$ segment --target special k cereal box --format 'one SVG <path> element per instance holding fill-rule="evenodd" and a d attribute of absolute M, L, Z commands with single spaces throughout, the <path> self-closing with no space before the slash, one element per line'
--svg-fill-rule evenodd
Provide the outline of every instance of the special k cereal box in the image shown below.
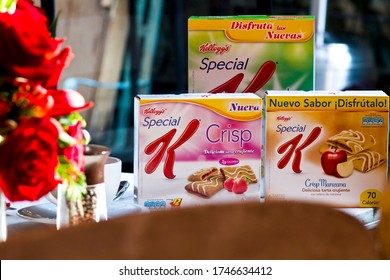
<path fill-rule="evenodd" d="M 193 16 L 188 19 L 188 92 L 209 92 L 213 93 L 226 92 L 255 92 L 268 90 L 314 90 L 314 16 L 238 16 L 216 17 L 203 17 Z"/>
<path fill-rule="evenodd" d="M 270 91 L 266 92 L 264 104 L 266 112 L 265 137 L 266 148 L 265 157 L 265 200 L 297 200 L 322 203 L 339 207 L 379 207 L 387 180 L 388 158 L 388 120 L 389 98 L 383 91 L 350 91 L 338 92 L 316 91 L 312 92 L 298 91 Z"/>
<path fill-rule="evenodd" d="M 254 200 L 259 200 L 261 144 L 262 99 L 256 94 L 193 94 L 171 95 L 140 95 L 135 98 L 135 151 L 134 170 L 136 195 L 139 204 L 149 209 L 166 208 L 212 203 Z"/>

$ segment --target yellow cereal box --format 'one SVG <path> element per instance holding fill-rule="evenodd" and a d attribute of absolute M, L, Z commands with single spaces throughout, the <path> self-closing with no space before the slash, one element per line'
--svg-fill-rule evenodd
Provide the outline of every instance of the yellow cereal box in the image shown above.
<path fill-rule="evenodd" d="M 381 197 L 387 183 L 388 155 L 388 120 L 389 98 L 383 91 L 349 91 L 339 92 L 317 91 L 308 92 L 302 91 L 271 91 L 265 93 L 265 140 L 266 146 L 265 153 L 264 192 L 266 201 L 277 200 L 297 200 L 323 203 L 339 207 L 379 207 L 381 203 Z"/>

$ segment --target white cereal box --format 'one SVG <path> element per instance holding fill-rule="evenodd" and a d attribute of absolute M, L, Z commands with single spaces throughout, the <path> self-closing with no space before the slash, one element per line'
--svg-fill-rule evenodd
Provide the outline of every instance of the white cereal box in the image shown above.
<path fill-rule="evenodd" d="M 201 205 L 209 203 L 232 202 L 255 200 L 259 201 L 261 144 L 262 99 L 257 94 L 193 94 L 171 95 L 140 95 L 135 98 L 135 151 L 134 168 L 136 196 L 140 205 L 150 209 L 178 207 L 192 205 Z"/>

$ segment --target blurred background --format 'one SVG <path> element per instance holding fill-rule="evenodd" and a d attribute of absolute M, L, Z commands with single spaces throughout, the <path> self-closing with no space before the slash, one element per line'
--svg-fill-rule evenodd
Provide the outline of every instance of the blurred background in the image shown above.
<path fill-rule="evenodd" d="M 67 38 L 66 44 L 71 46 L 75 56 L 68 68 L 66 68 L 60 81 L 60 87 L 76 89 L 82 93 L 86 99 L 95 101 L 95 107 L 83 113 L 88 123 L 88 128 L 92 136 L 92 142 L 106 145 L 112 148 L 112 156 L 119 157 L 123 162 L 123 172 L 133 172 L 133 97 L 140 93 L 182 93 L 187 91 L 187 19 L 191 16 L 259 15 L 316 15 L 315 90 L 376 89 L 390 93 L 390 0 L 244 0 L 92 0 L 88 1 L 68 0 L 41 0 L 41 5 L 52 15 L 59 15 L 57 26 L 57 36 Z"/>

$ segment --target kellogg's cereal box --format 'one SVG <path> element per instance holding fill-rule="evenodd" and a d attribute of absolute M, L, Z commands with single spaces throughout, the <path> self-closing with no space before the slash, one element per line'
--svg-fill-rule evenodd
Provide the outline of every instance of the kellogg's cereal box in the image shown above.
<path fill-rule="evenodd" d="M 171 95 L 140 95 L 135 98 L 135 149 L 134 170 L 136 195 L 139 204 L 150 209 L 178 207 L 182 206 L 233 201 L 260 200 L 259 190 L 260 184 L 261 133 L 262 111 L 262 100 L 257 94 L 193 94 Z"/>
<path fill-rule="evenodd" d="M 213 93 L 226 92 L 255 92 L 273 89 L 278 90 L 288 89 L 293 90 L 314 90 L 314 16 L 238 16 L 216 17 L 197 17 L 193 16 L 188 19 L 188 92 L 209 92 Z"/>
<path fill-rule="evenodd" d="M 270 91 L 266 92 L 264 101 L 265 109 L 265 141 L 266 145 L 265 160 L 265 200 L 297 200 L 322 203 L 340 207 L 379 207 L 381 203 L 381 198 L 387 182 L 388 158 L 388 120 L 389 98 L 383 91 L 349 91 L 339 92 L 317 91 L 312 92 L 298 91 Z"/>

